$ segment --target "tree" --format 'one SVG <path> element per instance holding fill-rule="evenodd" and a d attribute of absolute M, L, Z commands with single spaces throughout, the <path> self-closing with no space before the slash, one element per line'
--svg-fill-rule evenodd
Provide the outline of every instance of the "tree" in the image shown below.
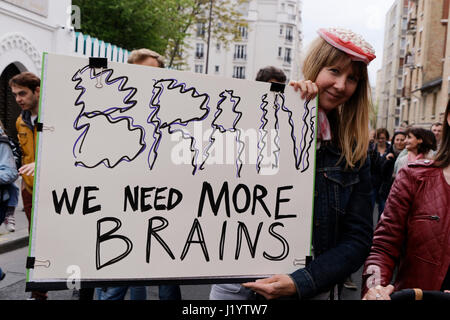
<path fill-rule="evenodd" d="M 81 28 L 83 32 L 97 38 L 124 48 L 130 50 L 138 48 L 146 47 L 161 53 L 165 52 L 169 40 L 177 35 L 171 34 L 174 30 L 171 26 L 173 17 L 175 16 L 176 4 L 177 0 L 107 0 L 73 0 L 72 3 L 80 7 L 81 11 Z"/>
<path fill-rule="evenodd" d="M 179 15 L 177 21 L 173 26 L 179 32 L 174 32 L 178 36 L 170 39 L 166 54 L 168 60 L 167 67 L 176 67 L 184 64 L 184 57 L 182 53 L 183 48 L 187 47 L 185 40 L 191 33 L 197 31 L 193 26 L 205 28 L 203 35 L 206 35 L 210 17 L 211 17 L 211 39 L 222 44 L 226 47 L 232 42 L 240 40 L 241 36 L 240 28 L 248 26 L 247 22 L 243 20 L 242 10 L 249 1 L 245 0 L 183 0 L 178 2 L 178 8 Z M 212 3 L 212 11 L 209 10 Z"/>
<path fill-rule="evenodd" d="M 186 44 L 185 40 L 193 31 L 193 26 L 199 23 L 206 23 L 209 18 L 209 9 L 211 1 L 213 5 L 211 31 L 211 38 L 226 46 L 232 41 L 240 38 L 239 28 L 247 25 L 242 19 L 242 15 L 239 11 L 249 0 L 116 0 L 72 0 L 73 5 L 79 6 L 81 10 L 81 32 L 129 50 L 146 47 L 167 56 L 167 67 L 174 67 L 184 63 L 181 53 L 183 48 Z"/>

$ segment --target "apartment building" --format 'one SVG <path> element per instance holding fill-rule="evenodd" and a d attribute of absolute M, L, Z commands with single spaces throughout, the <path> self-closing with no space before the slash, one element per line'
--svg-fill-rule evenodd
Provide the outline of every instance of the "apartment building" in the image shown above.
<path fill-rule="evenodd" d="M 407 17 L 408 9 L 408 0 L 396 0 L 389 10 L 386 15 L 382 69 L 379 75 L 377 75 L 377 94 L 376 98 L 378 110 L 377 121 L 377 128 L 383 127 L 386 128 L 392 133 L 394 128 L 400 125 L 401 113 L 401 101 L 403 82 L 404 64 L 404 60 L 406 45 Z"/>
<path fill-rule="evenodd" d="M 208 60 L 206 56 L 207 52 L 207 25 L 198 24 L 191 32 L 191 37 L 187 40 L 190 48 L 185 48 L 184 52 L 187 56 L 187 65 L 185 69 L 198 73 L 206 73 L 206 61 L 208 61 L 208 74 L 243 79 L 253 80 L 260 68 L 270 65 L 276 66 L 285 72 L 288 79 L 300 79 L 300 53 L 302 45 L 301 18 L 301 0 L 249 0 L 249 2 L 241 8 L 244 20 L 248 22 L 248 27 L 240 28 L 241 40 L 233 43 L 226 49 L 222 43 L 211 40 Z"/>
<path fill-rule="evenodd" d="M 407 40 L 405 58 L 405 69 L 403 81 L 404 85 L 401 99 L 402 121 L 407 121 L 411 125 L 429 128 L 432 123 L 439 121 L 439 115 L 444 112 L 448 97 L 448 82 L 448 72 L 448 67 L 444 78 L 444 66 L 449 56 L 447 45 L 448 32 L 449 0 L 409 0 L 407 23 Z"/>

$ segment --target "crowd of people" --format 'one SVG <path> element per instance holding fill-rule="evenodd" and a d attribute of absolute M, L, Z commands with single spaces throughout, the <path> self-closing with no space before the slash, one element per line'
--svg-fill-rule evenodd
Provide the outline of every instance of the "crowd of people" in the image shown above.
<path fill-rule="evenodd" d="M 369 133 L 370 93 L 367 66 L 376 57 L 373 48 L 359 35 L 349 30 L 337 28 L 320 29 L 304 61 L 303 70 L 304 80 L 289 82 L 304 100 L 310 100 L 318 96 L 318 117 L 312 245 L 313 258 L 311 262 L 290 274 L 279 274 L 252 282 L 240 284 L 216 284 L 211 287 L 210 300 L 233 299 L 249 300 L 262 299 L 341 299 L 344 282 L 363 265 L 362 299 L 390 299 L 391 292 L 409 288 L 443 291 L 450 290 L 450 103 L 446 107 L 444 123 L 436 123 L 429 129 L 409 126 L 401 127 L 391 135 L 386 128 L 379 128 Z M 26 73 L 13 78 L 9 84 L 23 112 L 17 121 L 18 136 L 22 154 L 22 165 L 17 169 L 9 143 L 0 143 L 0 180 L 1 188 L 0 223 L 13 213 L 18 194 L 14 182 L 20 173 L 22 177 L 22 196 L 28 220 L 31 208 L 32 178 L 34 171 L 34 151 L 30 146 L 36 137 L 37 102 L 39 98 L 39 79 Z M 146 287 L 103 287 L 96 290 L 98 299 L 123 299 L 129 288 L 133 299 L 146 299 Z M 132 51 L 128 63 L 164 68 L 163 59 L 158 53 L 146 49 Z M 270 66 L 258 71 L 257 81 L 286 83 L 286 77 L 281 69 Z M 159 286 L 160 299 L 181 300 L 181 293 L 179 285 Z M 94 289 L 81 289 L 79 299 L 94 299 Z M 47 297 L 45 292 L 32 292 L 32 298 L 43 299 Z M 372 224 L 375 206 L 378 220 L 376 227 Z M 5 276 L 0 268 L 0 279 Z"/>

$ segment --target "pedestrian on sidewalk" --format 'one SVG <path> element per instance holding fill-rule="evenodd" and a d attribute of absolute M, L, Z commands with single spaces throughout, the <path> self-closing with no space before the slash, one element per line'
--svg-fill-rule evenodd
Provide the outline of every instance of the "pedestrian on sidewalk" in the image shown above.
<path fill-rule="evenodd" d="M 10 232 L 15 232 L 15 219 L 14 214 L 16 206 L 18 205 L 19 191 L 18 187 L 14 183 L 18 176 L 16 164 L 13 154 L 10 141 L 4 130 L 4 126 L 0 120 L 0 168 L 1 172 L 0 185 L 0 200 L 2 203 L 0 210 L 4 211 L 4 222 L 6 230 Z"/>
<path fill-rule="evenodd" d="M 34 74 L 30 72 L 23 72 L 10 79 L 9 85 L 16 100 L 17 104 L 21 107 L 22 111 L 16 122 L 16 127 L 18 134 L 18 138 L 22 154 L 22 165 L 18 171 L 22 178 L 22 186 L 21 190 L 24 209 L 28 222 L 30 232 L 33 187 L 35 166 L 35 151 L 37 131 L 37 122 L 39 107 L 40 85 L 40 79 Z M 42 300 L 47 300 L 47 292 L 33 291 L 31 295 L 31 299 Z"/>
<path fill-rule="evenodd" d="M 405 149 L 406 143 L 406 133 L 402 131 L 396 131 L 393 136 L 391 145 L 386 156 L 384 160 L 381 164 L 381 183 L 378 192 L 378 196 L 380 200 L 383 204 L 383 209 L 393 183 L 394 179 L 393 175 L 394 171 L 394 165 L 396 160 L 401 152 Z M 383 211 L 379 212 L 378 221 L 382 212 Z"/>
<path fill-rule="evenodd" d="M 4 222 L 9 208 L 15 201 L 17 206 L 18 190 L 16 186 L 15 188 L 14 182 L 17 178 L 18 174 L 15 163 L 10 144 L 8 139 L 4 133 L 3 126 L 0 121 L 0 225 Z M 0 267 L 0 281 L 4 279 L 5 274 Z"/>
<path fill-rule="evenodd" d="M 376 130 L 375 140 L 376 142 L 369 151 L 371 168 L 371 180 L 373 189 L 372 198 L 372 205 L 378 204 L 378 216 L 380 216 L 384 209 L 385 201 L 380 195 L 379 191 L 382 184 L 383 177 L 382 172 L 382 166 L 386 160 L 386 158 L 390 151 L 391 146 L 389 142 L 390 135 L 386 128 L 380 128 Z"/>
<path fill-rule="evenodd" d="M 437 144 L 435 136 L 431 131 L 423 128 L 415 127 L 417 128 L 410 128 L 406 131 L 405 150 L 399 154 L 394 165 L 394 176 L 396 176 L 401 168 L 406 167 L 409 162 L 413 162 L 420 159 L 432 159 L 434 155 L 433 151 L 437 150 Z"/>
<path fill-rule="evenodd" d="M 296 299 L 338 299 L 345 279 L 360 268 L 366 258 L 370 248 L 373 230 L 373 208 L 371 202 L 370 166 L 367 158 L 369 131 L 370 88 L 368 78 L 367 66 L 375 57 L 373 48 L 360 36 L 349 30 L 337 28 L 319 29 L 319 37 L 312 44 L 303 65 L 304 80 L 290 83 L 296 90 L 300 89 L 301 99 L 310 100 L 318 95 L 318 130 L 315 172 L 315 198 L 312 243 L 314 248 L 312 261 L 306 266 L 295 271 L 291 274 L 280 274 L 267 278 L 244 284 L 240 287 L 225 285 L 214 285 L 210 294 L 210 299 L 258 299 L 256 293 L 267 299 L 289 298 Z"/>
<path fill-rule="evenodd" d="M 441 147 L 434 161 L 422 158 L 410 163 L 400 170 L 391 189 L 384 212 L 375 230 L 372 248 L 369 256 L 365 263 L 363 274 L 363 288 L 362 293 L 363 299 L 372 300 L 389 300 L 391 292 L 406 289 L 418 288 L 424 290 L 442 291 L 450 290 L 450 248 L 449 237 L 450 215 L 450 100 L 446 106 Z M 390 284 L 392 280 L 395 267 L 399 269 L 393 285 Z"/>

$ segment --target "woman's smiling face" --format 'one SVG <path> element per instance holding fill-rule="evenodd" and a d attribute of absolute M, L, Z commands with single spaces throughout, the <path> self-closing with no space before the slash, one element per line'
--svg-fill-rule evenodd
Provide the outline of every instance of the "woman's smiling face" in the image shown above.
<path fill-rule="evenodd" d="M 420 143 L 422 143 L 422 139 L 418 139 L 412 133 L 408 133 L 408 135 L 406 139 L 406 148 L 409 152 L 410 151 L 417 153 L 418 149 Z"/>
<path fill-rule="evenodd" d="M 327 113 L 349 100 L 356 90 L 358 83 L 358 79 L 355 74 L 351 63 L 345 64 L 344 61 L 335 65 L 322 68 L 317 77 L 315 82 L 319 89 L 319 106 Z"/>

